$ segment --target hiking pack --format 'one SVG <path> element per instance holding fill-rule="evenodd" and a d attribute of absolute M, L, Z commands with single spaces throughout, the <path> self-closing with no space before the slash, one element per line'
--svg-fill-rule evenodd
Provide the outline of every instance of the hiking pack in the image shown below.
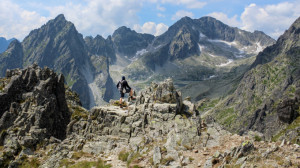
<path fill-rule="evenodd" d="M 118 90 L 121 92 L 125 91 L 124 90 L 124 85 L 123 87 L 124 80 L 120 81 L 118 83 Z"/>
<path fill-rule="evenodd" d="M 125 88 L 124 86 L 125 80 L 121 80 L 123 81 L 119 81 L 118 86 L 118 90 L 121 92 L 125 93 L 129 93 L 131 89 L 129 88 Z"/>

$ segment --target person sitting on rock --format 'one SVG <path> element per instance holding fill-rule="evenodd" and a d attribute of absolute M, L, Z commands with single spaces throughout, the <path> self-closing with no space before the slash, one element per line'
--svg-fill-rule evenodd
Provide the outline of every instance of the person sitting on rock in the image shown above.
<path fill-rule="evenodd" d="M 125 76 L 122 76 L 122 80 L 118 82 L 117 87 L 120 93 L 120 98 L 119 105 L 120 103 L 120 108 L 123 108 L 122 103 L 122 99 L 124 98 L 125 94 L 125 93 L 129 93 L 129 95 L 131 99 L 132 100 L 136 99 L 133 96 L 133 92 L 134 92 L 132 88 L 127 84 L 129 83 L 125 80 Z"/>

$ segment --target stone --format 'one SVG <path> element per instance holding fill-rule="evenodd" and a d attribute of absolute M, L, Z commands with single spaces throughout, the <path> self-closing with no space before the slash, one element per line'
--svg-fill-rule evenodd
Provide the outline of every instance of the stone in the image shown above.
<path fill-rule="evenodd" d="M 213 157 L 218 158 L 222 155 L 221 154 L 219 151 L 216 151 L 214 155 L 213 156 Z"/>
<path fill-rule="evenodd" d="M 155 148 L 154 146 L 153 157 L 153 161 L 154 165 L 156 165 L 160 163 L 162 158 L 161 154 L 160 147 L 156 146 Z"/>
<path fill-rule="evenodd" d="M 212 168 L 213 167 L 213 163 L 212 162 L 213 158 L 211 157 L 209 157 L 206 161 L 204 165 L 204 168 Z"/>
<path fill-rule="evenodd" d="M 247 157 L 242 157 L 238 159 L 235 164 L 238 165 L 242 165 L 247 159 Z"/>
<path fill-rule="evenodd" d="M 283 139 L 279 147 L 283 147 L 285 143 L 285 139 Z"/>
<path fill-rule="evenodd" d="M 107 148 L 107 143 L 105 142 L 87 142 L 83 147 L 82 151 L 84 152 L 93 154 L 98 155 L 101 153 L 106 151 L 107 150 L 106 146 Z"/>
<path fill-rule="evenodd" d="M 186 166 L 192 162 L 190 160 L 189 157 L 184 157 L 182 161 L 182 166 Z"/>

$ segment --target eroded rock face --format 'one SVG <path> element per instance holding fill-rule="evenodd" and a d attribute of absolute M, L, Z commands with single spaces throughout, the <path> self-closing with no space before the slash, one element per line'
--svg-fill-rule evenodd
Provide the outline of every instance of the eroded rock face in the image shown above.
<path fill-rule="evenodd" d="M 64 76 L 62 75 L 58 75 L 48 68 L 41 69 L 35 64 L 23 70 L 16 69 L 14 70 L 8 70 L 6 73 L 6 84 L 0 92 L 0 117 L 1 143 L 6 148 L 13 149 L 12 152 L 17 154 L 17 151 L 21 150 L 21 146 L 33 149 L 45 140 L 51 137 L 62 140 L 66 137 L 66 128 L 70 120 L 70 115 L 65 97 Z M 10 148 L 8 147 L 12 142 L 13 139 L 15 148 Z"/>

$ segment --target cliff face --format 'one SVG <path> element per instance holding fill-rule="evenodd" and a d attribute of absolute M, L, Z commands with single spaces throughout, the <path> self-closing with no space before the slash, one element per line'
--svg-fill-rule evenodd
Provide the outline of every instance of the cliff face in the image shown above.
<path fill-rule="evenodd" d="M 296 141 L 299 136 L 299 132 L 300 126 L 299 119 L 300 73 L 299 61 L 300 45 L 300 19 L 298 18 L 291 26 L 278 40 L 273 46 L 268 47 L 261 53 L 257 57 L 252 66 L 253 68 L 245 74 L 233 95 L 228 97 L 215 111 L 214 115 L 218 121 L 223 124 L 232 131 L 242 133 L 252 130 L 263 132 L 268 139 L 278 139 L 287 138 L 291 140 Z"/>

